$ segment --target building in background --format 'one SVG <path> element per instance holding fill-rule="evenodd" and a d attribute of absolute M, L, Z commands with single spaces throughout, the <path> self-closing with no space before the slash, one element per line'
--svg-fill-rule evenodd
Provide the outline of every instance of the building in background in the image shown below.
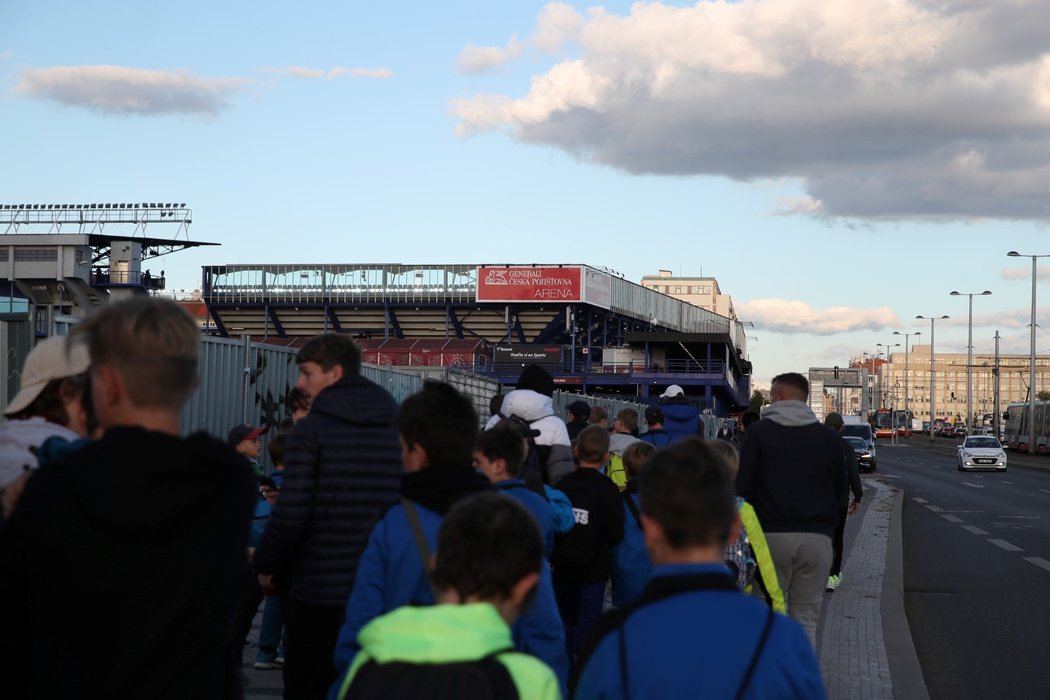
<path fill-rule="evenodd" d="M 733 320 L 737 319 L 731 296 L 722 293 L 715 277 L 703 277 L 675 276 L 669 270 L 660 270 L 657 275 L 644 275 L 641 282 L 642 286 L 668 295 Z"/>
<path fill-rule="evenodd" d="M 892 352 L 888 363 L 878 364 L 874 406 L 880 408 L 894 408 L 898 410 L 911 410 L 914 417 L 926 421 L 930 420 L 930 345 L 913 345 L 910 350 L 905 367 L 905 352 Z M 997 412 L 1001 416 L 1008 403 L 1028 401 L 1029 354 L 1000 354 L 999 359 L 999 400 L 995 400 L 995 354 L 974 352 L 973 357 L 972 379 L 973 393 L 973 411 L 978 417 L 978 425 L 983 421 L 990 425 L 992 416 Z M 967 353 L 934 353 L 934 418 L 957 422 L 964 422 L 967 409 Z M 1050 388 L 1050 356 L 1036 356 L 1036 393 Z M 905 379 L 907 375 L 908 401 L 905 405 Z"/>

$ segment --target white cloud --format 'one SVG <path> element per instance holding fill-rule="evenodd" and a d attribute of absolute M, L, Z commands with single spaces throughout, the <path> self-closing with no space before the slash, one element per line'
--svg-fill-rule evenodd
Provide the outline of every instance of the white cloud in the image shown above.
<path fill-rule="evenodd" d="M 513 36 L 505 47 L 467 45 L 457 59 L 457 67 L 460 72 L 469 74 L 480 73 L 501 65 L 520 56 L 526 45 Z"/>
<path fill-rule="evenodd" d="M 310 68 L 293 66 L 284 68 L 268 67 L 259 68 L 260 72 L 273 74 L 302 79 L 318 80 L 323 79 L 331 79 L 346 75 L 354 77 L 361 77 L 379 79 L 387 79 L 393 76 L 393 70 L 382 67 L 371 68 L 347 67 L 334 67 L 326 71 L 320 68 Z"/>
<path fill-rule="evenodd" d="M 782 211 L 837 218 L 938 220 L 988 218 L 1050 219 L 1050 44 L 1044 30 L 1050 23 L 1050 2 L 976 2 L 972 0 L 855 0 L 839 3 L 816 0 L 764 0 L 760 2 L 704 2 L 686 8 L 657 2 L 633 4 L 627 16 L 591 8 L 584 16 L 560 2 L 544 7 L 529 44 L 552 52 L 571 42 L 577 53 L 534 78 L 526 95 L 483 94 L 452 102 L 460 135 L 505 128 L 521 142 L 556 146 L 584 160 L 639 174 L 719 175 L 743 181 L 788 177 L 800 179 L 812 205 Z"/>
<path fill-rule="evenodd" d="M 1031 267 L 1030 265 L 1023 267 L 1009 267 L 1001 269 L 1001 278 L 1008 281 L 1027 280 L 1031 279 Z M 1042 265 L 1038 265 L 1037 272 L 1037 283 L 1042 284 L 1050 282 L 1050 266 Z"/>
<path fill-rule="evenodd" d="M 344 75 L 349 75 L 353 77 L 380 79 L 384 80 L 393 77 L 394 73 L 392 69 L 381 67 L 370 68 L 354 67 L 350 68 L 344 67 L 337 67 L 329 70 L 327 77 L 330 79 Z"/>
<path fill-rule="evenodd" d="M 859 309 L 848 307 L 833 307 L 818 309 L 803 301 L 766 298 L 735 303 L 738 317 L 754 322 L 756 328 L 782 333 L 825 335 L 861 330 L 880 330 L 899 325 L 899 319 L 892 309 L 885 307 L 870 309 Z"/>
<path fill-rule="evenodd" d="M 264 67 L 259 69 L 260 72 L 302 79 L 320 79 L 325 77 L 325 71 L 321 69 L 293 66 L 281 68 L 273 67 Z"/>
<path fill-rule="evenodd" d="M 230 106 L 229 99 L 233 93 L 251 83 L 248 79 L 229 77 L 212 78 L 197 76 L 184 71 L 164 71 L 106 65 L 88 65 L 45 68 L 26 68 L 22 70 L 19 83 L 14 87 L 15 94 L 106 113 L 148 115 L 183 114 L 211 117 Z"/>

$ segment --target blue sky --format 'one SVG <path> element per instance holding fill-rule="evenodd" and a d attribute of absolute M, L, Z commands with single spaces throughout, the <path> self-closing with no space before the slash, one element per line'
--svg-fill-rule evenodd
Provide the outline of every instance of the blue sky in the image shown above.
<path fill-rule="evenodd" d="M 950 290 L 994 292 L 975 301 L 974 349 L 989 352 L 996 329 L 1004 336 L 1003 352 L 1028 352 L 1029 261 L 1006 258 L 1007 250 L 1050 254 L 1050 38 L 1050 4 L 851 0 L 628 4 L 447 2 L 392 5 L 336 2 L 93 2 L 8 0 L 0 5 L 0 121 L 3 127 L 0 201 L 17 202 L 177 200 L 193 207 L 191 238 L 223 245 L 172 255 L 163 262 L 170 287 L 196 288 L 204 264 L 310 262 L 580 262 L 615 269 L 634 281 L 660 269 L 715 276 L 754 328 L 750 354 L 761 382 L 777 372 L 836 364 L 895 339 L 891 331 L 929 330 L 916 314 L 951 315 L 937 330 L 938 350 L 965 351 L 967 300 L 947 296 Z M 1050 268 L 1040 275 L 1041 307 L 1050 309 Z M 1050 339 L 1040 328 L 1037 347 L 1050 353 Z"/>

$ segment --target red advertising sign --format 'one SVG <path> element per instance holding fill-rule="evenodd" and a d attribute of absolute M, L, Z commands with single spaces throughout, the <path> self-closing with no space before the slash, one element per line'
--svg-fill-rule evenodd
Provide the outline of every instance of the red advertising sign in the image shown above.
<path fill-rule="evenodd" d="M 583 302 L 582 268 L 578 266 L 552 267 L 512 266 L 514 267 L 479 267 L 477 273 L 477 301 L 494 302 Z"/>

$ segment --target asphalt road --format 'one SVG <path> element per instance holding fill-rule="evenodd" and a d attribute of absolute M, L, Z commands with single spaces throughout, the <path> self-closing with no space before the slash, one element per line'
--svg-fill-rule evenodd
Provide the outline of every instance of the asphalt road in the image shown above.
<path fill-rule="evenodd" d="M 931 698 L 957 700 L 971 698 L 1050 698 L 1050 660 L 1044 651 L 1050 634 L 1050 458 L 1018 457 L 1011 453 L 1007 472 L 959 473 L 956 468 L 955 441 L 915 437 L 896 447 L 879 445 L 879 477 L 904 490 L 903 525 L 905 606 L 918 657 Z"/>

